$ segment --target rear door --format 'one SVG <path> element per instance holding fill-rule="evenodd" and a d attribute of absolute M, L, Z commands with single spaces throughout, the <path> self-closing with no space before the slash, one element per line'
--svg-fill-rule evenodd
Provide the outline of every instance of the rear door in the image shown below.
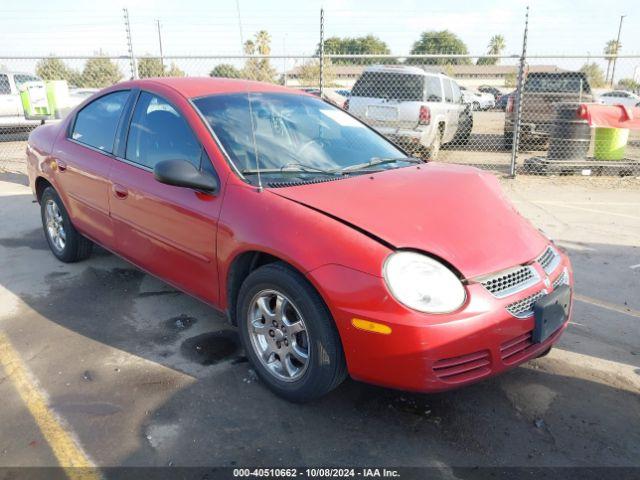
<path fill-rule="evenodd" d="M 154 177 L 153 169 L 159 161 L 174 159 L 185 160 L 215 175 L 211 161 L 179 109 L 158 94 L 142 91 L 138 98 L 130 120 L 127 138 L 118 152 L 118 159 L 111 172 L 110 211 L 117 237 L 117 252 L 142 268 L 211 303 L 217 303 L 217 264 L 215 260 L 215 238 L 221 200 L 217 195 L 200 193 L 193 190 L 159 183 Z"/>
<path fill-rule="evenodd" d="M 443 137 L 443 142 L 448 142 L 452 140 L 458 126 L 461 107 L 459 87 L 456 84 L 454 88 L 454 82 L 448 78 L 442 78 L 445 99 L 446 111 L 445 129 Z M 457 90 L 458 95 L 455 94 Z"/>
<path fill-rule="evenodd" d="M 415 129 L 418 125 L 420 106 L 424 104 L 424 75 L 388 72 L 364 72 L 354 85 L 349 102 L 349 112 L 356 116 L 373 127 L 381 127 L 397 129 Z"/>
<path fill-rule="evenodd" d="M 19 95 L 15 88 L 12 89 L 10 81 L 9 75 L 0 72 L 0 116 L 19 116 L 23 114 L 23 111 Z"/>
<path fill-rule="evenodd" d="M 123 114 L 130 105 L 131 93 L 128 89 L 106 94 L 93 101 L 81 109 L 72 120 L 67 131 L 60 135 L 54 146 L 53 154 L 57 167 L 55 171 L 55 184 L 73 220 L 75 226 L 81 231 L 108 248 L 114 248 L 113 226 L 109 214 L 109 174 L 115 162 L 114 153 L 116 134 Z"/>

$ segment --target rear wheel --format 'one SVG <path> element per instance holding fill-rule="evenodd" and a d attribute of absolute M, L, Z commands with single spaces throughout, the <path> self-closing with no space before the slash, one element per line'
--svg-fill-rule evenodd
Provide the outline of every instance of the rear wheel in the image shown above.
<path fill-rule="evenodd" d="M 68 263 L 79 261 L 89 257 L 92 251 L 93 243 L 78 232 L 72 224 L 68 214 L 57 192 L 51 187 L 47 187 L 44 191 L 40 199 L 41 209 L 41 215 L 45 236 L 52 252 L 59 260 Z"/>
<path fill-rule="evenodd" d="M 251 273 L 242 285 L 238 298 L 238 322 L 240 337 L 248 357 L 263 382 L 278 395 L 291 401 L 304 402 L 315 399 L 327 393 L 340 384 L 346 376 L 346 364 L 339 336 L 329 312 L 320 296 L 301 274 L 284 264 L 278 262 L 263 266 Z"/>

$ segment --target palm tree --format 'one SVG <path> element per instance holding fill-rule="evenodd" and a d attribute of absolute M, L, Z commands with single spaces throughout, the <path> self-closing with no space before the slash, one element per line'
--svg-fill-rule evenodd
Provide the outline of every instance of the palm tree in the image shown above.
<path fill-rule="evenodd" d="M 498 34 L 491 37 L 487 48 L 487 55 L 500 55 L 506 47 L 506 43 L 504 37 Z M 479 65 L 495 65 L 499 63 L 499 58 L 493 57 L 479 57 L 477 63 Z"/>
<path fill-rule="evenodd" d="M 617 55 L 618 51 L 621 47 L 616 40 L 609 40 L 606 44 L 604 50 L 604 55 Z M 609 78 L 610 68 L 613 58 L 608 56 L 607 61 L 607 67 L 605 79 L 605 82 L 607 82 Z"/>
<path fill-rule="evenodd" d="M 264 30 L 261 30 L 255 35 L 257 50 L 259 54 L 264 55 L 269 55 L 271 50 L 270 46 L 271 38 L 268 32 Z"/>
<path fill-rule="evenodd" d="M 493 55 L 500 55 L 506 47 L 506 43 L 504 38 L 501 34 L 492 36 L 488 45 L 488 54 Z"/>

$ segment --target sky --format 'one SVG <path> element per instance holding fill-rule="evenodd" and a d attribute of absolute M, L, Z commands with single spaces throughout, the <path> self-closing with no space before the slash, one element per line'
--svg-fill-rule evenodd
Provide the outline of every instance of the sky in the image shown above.
<path fill-rule="evenodd" d="M 129 9 L 134 53 L 139 54 L 158 54 L 158 37 L 155 20 L 160 20 L 165 55 L 232 55 L 241 53 L 241 37 L 245 40 L 263 28 L 272 35 L 272 54 L 305 55 L 314 53 L 319 37 L 319 12 L 322 7 L 325 12 L 325 36 L 356 36 L 375 34 L 387 43 L 394 54 L 406 54 L 422 31 L 450 29 L 464 40 L 472 54 L 484 54 L 490 37 L 501 33 L 506 39 L 506 54 L 518 54 L 521 50 L 525 8 L 530 4 L 529 54 L 597 54 L 602 52 L 605 42 L 616 37 L 620 15 L 626 14 L 621 40 L 623 54 L 640 54 L 640 2 L 636 0 L 465 0 L 436 2 L 431 0 L 236 0 L 135 0 L 87 2 L 83 6 L 76 0 L 22 0 L 18 2 L 3 0 L 0 9 L 0 56 L 41 55 L 85 55 L 100 51 L 112 55 L 125 55 L 127 51 L 122 9 L 125 5 Z"/>

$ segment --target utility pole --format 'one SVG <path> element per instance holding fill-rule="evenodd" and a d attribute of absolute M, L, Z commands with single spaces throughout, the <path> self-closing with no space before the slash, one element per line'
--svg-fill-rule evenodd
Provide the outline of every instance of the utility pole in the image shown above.
<path fill-rule="evenodd" d="M 616 67 L 617 56 L 620 49 L 620 41 L 621 31 L 623 20 L 626 15 L 621 15 L 620 17 L 619 28 L 616 43 L 616 48 L 615 55 L 613 59 L 612 71 L 611 76 L 611 86 L 615 85 L 614 84 L 615 71 Z"/>
<path fill-rule="evenodd" d="M 132 80 L 137 78 L 137 72 L 134 54 L 133 51 L 131 33 L 129 18 L 128 9 L 123 7 L 125 27 L 127 38 L 127 43 L 129 56 L 130 60 L 131 76 Z"/>
<path fill-rule="evenodd" d="M 242 55 L 245 53 L 244 50 L 244 44 L 242 28 L 241 16 L 240 9 L 239 0 L 236 0 L 237 13 L 238 21 L 239 31 L 241 46 L 240 54 Z"/>
<path fill-rule="evenodd" d="M 161 28 L 159 19 L 157 20 L 156 20 L 158 35 L 159 44 L 160 58 L 161 65 L 163 76 L 165 71 L 165 70 L 163 54 L 162 39 L 161 32 Z"/>

